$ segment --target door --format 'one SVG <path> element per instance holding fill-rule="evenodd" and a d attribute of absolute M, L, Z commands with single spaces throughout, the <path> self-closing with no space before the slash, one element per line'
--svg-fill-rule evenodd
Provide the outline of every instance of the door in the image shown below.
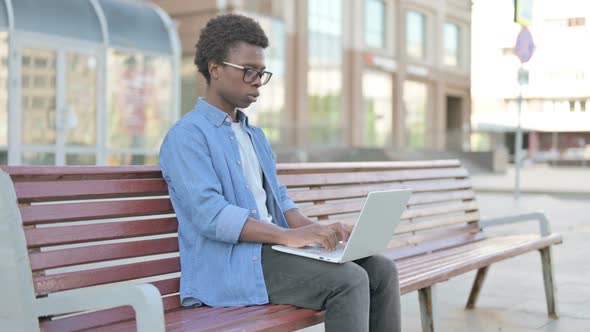
<path fill-rule="evenodd" d="M 63 46 L 56 47 L 47 42 L 36 42 L 20 42 L 17 47 L 20 77 L 19 93 L 20 97 L 20 107 L 16 107 L 19 126 L 16 163 L 26 165 L 95 165 L 97 158 L 97 136 L 99 125 L 98 106 L 98 77 L 100 63 L 98 50 L 90 48 L 79 48 Z"/>
<path fill-rule="evenodd" d="M 462 108 L 463 101 L 461 97 L 446 95 L 446 149 L 454 151 L 462 151 L 463 147 L 463 106 Z"/>

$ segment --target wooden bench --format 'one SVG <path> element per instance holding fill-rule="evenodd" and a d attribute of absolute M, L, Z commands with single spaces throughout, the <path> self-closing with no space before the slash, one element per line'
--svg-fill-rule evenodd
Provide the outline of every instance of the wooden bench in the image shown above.
<path fill-rule="evenodd" d="M 3 167 L 14 184 L 14 192 L 7 175 L 1 174 L 2 201 L 5 206 L 1 223 L 8 224 L 16 254 L 13 265 L 23 283 L 18 286 L 27 326 L 49 332 L 87 329 L 105 331 L 131 331 L 137 327 L 142 331 L 170 331 L 289 331 L 320 323 L 324 313 L 285 305 L 271 305 L 225 308 L 206 307 L 182 309 L 179 302 L 179 265 L 176 221 L 167 193 L 167 187 L 158 168 L 145 166 L 111 167 Z M 473 309 L 490 264 L 534 250 L 540 250 L 549 316 L 557 317 L 551 258 L 551 245 L 561 243 L 561 236 L 550 231 L 548 222 L 542 214 L 536 213 L 481 222 L 475 195 L 466 171 L 456 159 L 439 161 L 347 163 L 278 164 L 280 180 L 289 188 L 290 195 L 304 213 L 324 224 L 338 220 L 352 223 L 369 191 L 410 187 L 413 191 L 407 209 L 386 254 L 397 262 L 399 268 L 401 294 L 418 291 L 423 331 L 437 331 L 436 284 L 473 270 L 478 270 L 466 307 Z M 540 227 L 535 233 L 488 236 L 483 231 L 485 227 L 521 221 L 537 221 Z"/>

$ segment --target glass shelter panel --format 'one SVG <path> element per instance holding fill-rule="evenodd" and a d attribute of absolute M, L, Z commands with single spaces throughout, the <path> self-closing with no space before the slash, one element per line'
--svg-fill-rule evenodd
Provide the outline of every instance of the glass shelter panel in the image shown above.
<path fill-rule="evenodd" d="M 0 165 L 5 165 L 8 161 L 7 144 L 8 146 L 8 33 L 0 31 Z M 2 14 L 0 9 L 0 15 Z M 3 6 L 1 3 L 0 7 Z"/>
<path fill-rule="evenodd" d="M 5 2 L 4 1 L 0 1 L 0 29 L 7 28 L 9 24 L 8 19 L 8 14 Z"/>
<path fill-rule="evenodd" d="M 109 73 L 108 110 L 108 150 L 125 150 L 124 154 L 137 155 L 137 158 L 127 159 L 125 157 L 109 158 L 109 164 L 119 164 L 123 163 L 142 164 L 147 160 L 142 155 L 156 154 L 163 138 L 173 121 L 172 93 L 172 67 L 171 60 L 166 57 L 147 56 L 142 54 L 132 54 L 119 51 L 112 51 L 109 57 L 108 69 Z"/>
<path fill-rule="evenodd" d="M 26 145 L 37 145 L 52 146 L 56 144 L 56 68 L 56 51 L 44 49 L 23 48 L 21 58 L 21 101 L 22 119 L 21 142 Z"/>
<path fill-rule="evenodd" d="M 168 31 L 163 22 L 156 11 L 150 7 L 138 2 L 115 0 L 98 0 L 106 17 L 110 40 L 112 46 L 130 49 L 143 50 L 167 54 L 172 54 L 172 48 Z"/>
<path fill-rule="evenodd" d="M 96 73 L 97 60 L 94 55 L 72 54 L 66 54 L 66 102 L 65 113 L 63 116 L 64 125 L 63 126 L 66 130 L 66 145 L 81 146 L 96 146 L 96 105 L 97 71 Z"/>
<path fill-rule="evenodd" d="M 0 32 L 0 149 L 8 144 L 8 75 L 8 32 Z"/>
<path fill-rule="evenodd" d="M 12 0 L 14 15 L 15 29 L 24 31 L 37 32 L 82 40 L 98 42 L 102 42 L 102 35 L 99 21 L 93 6 L 90 1 L 70 0 L 51 1 L 47 0 Z"/>

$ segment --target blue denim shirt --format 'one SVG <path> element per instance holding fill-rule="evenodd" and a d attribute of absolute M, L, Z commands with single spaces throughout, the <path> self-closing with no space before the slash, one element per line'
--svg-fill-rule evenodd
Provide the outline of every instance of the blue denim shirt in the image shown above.
<path fill-rule="evenodd" d="M 195 108 L 175 124 L 168 132 L 161 147 L 159 161 L 178 221 L 178 235 L 181 266 L 180 289 L 181 303 L 185 306 L 205 304 L 213 306 L 229 306 L 263 304 L 269 302 L 261 262 L 261 243 L 239 242 L 239 236 L 248 216 L 260 220 L 254 195 L 248 190 L 245 176 L 242 170 L 238 144 L 231 126 L 231 118 L 224 112 L 209 104 L 203 99 L 199 99 Z M 287 195 L 285 186 L 280 184 L 277 177 L 274 156 L 268 141 L 260 129 L 249 125 L 247 117 L 238 110 L 238 118 L 251 138 L 264 175 L 263 185 L 267 195 L 267 206 L 275 224 L 284 227 L 288 227 L 284 212 L 296 207 Z"/>

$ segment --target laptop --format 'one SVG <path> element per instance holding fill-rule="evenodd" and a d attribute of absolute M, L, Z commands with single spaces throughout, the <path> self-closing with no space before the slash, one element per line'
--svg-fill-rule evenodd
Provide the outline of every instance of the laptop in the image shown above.
<path fill-rule="evenodd" d="M 370 192 L 367 197 L 358 219 L 353 229 L 347 242 L 339 244 L 336 249 L 330 252 L 318 245 L 314 246 L 308 246 L 301 248 L 295 248 L 279 245 L 271 246 L 274 250 L 333 263 L 344 263 L 374 255 L 385 251 L 390 240 L 392 239 L 395 229 L 400 222 L 400 218 L 405 208 L 411 193 L 411 190 L 392 190 L 388 191 L 380 191 Z"/>

